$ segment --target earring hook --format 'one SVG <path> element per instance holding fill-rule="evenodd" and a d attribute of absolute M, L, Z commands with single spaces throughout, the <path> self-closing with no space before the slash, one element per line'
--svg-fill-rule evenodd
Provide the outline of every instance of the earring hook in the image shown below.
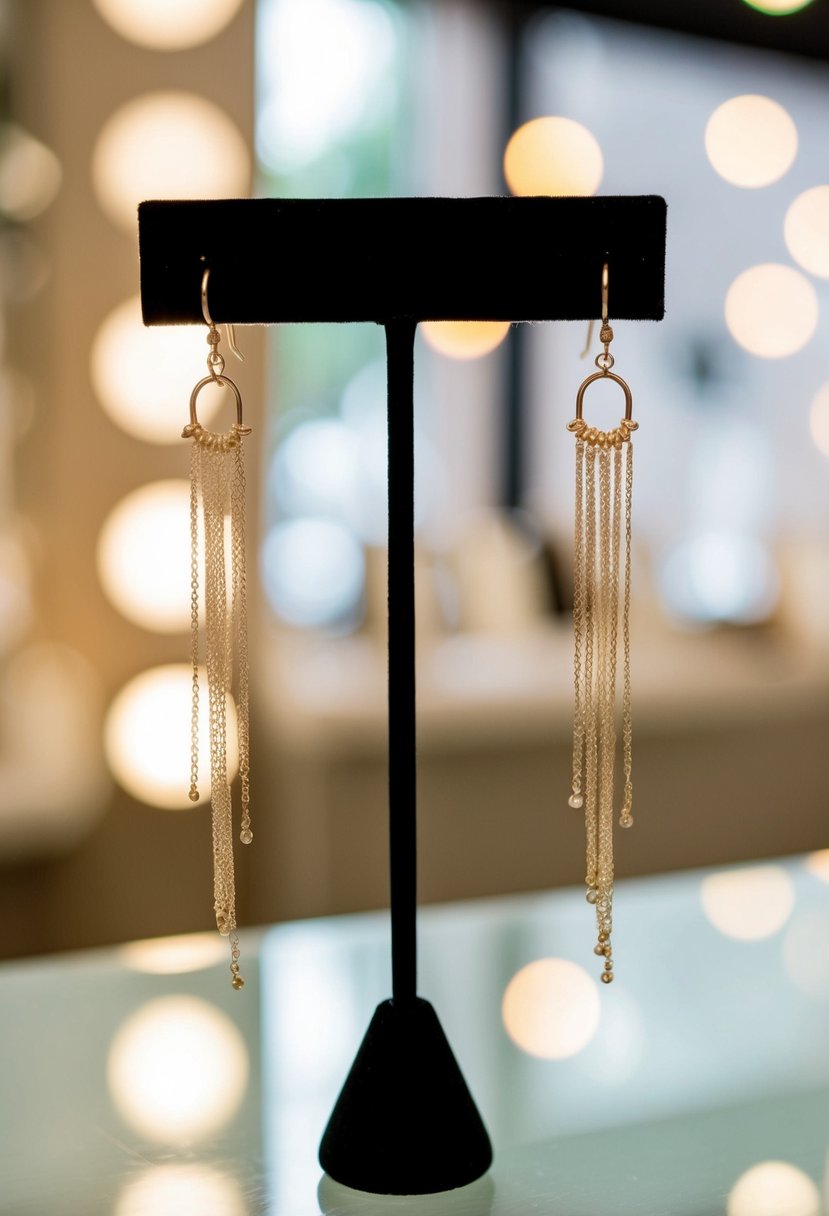
<path fill-rule="evenodd" d="M 608 322 L 609 271 L 608 263 L 604 262 L 602 270 L 601 283 L 601 319 L 603 328 L 607 326 Z M 591 317 L 588 323 L 588 330 L 585 346 L 579 358 L 587 358 L 592 344 L 595 322 Z"/>
<path fill-rule="evenodd" d="M 211 316 L 208 301 L 208 286 L 210 271 L 209 267 L 205 267 L 201 282 L 201 308 L 204 321 L 212 330 L 217 328 Z M 237 346 L 235 338 L 235 327 L 231 324 L 225 322 L 225 328 L 228 344 L 232 352 L 240 361 L 244 361 L 244 356 Z"/>

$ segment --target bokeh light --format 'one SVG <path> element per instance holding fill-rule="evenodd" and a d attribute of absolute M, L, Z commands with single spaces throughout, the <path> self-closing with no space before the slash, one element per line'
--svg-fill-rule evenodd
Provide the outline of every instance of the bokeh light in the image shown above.
<path fill-rule="evenodd" d="M 571 1057 L 582 1051 L 593 1038 L 599 1026 L 601 1008 L 598 987 L 584 969 L 571 961 L 559 958 L 544 958 L 526 965 L 510 981 L 503 996 L 502 1011 L 503 1023 L 511 1039 L 522 1050 L 541 1059 L 559 1060 Z"/>
<path fill-rule="evenodd" d="M 127 434 L 151 443 L 181 443 L 181 429 L 189 420 L 189 397 L 194 385 L 206 372 L 206 330 L 187 326 L 144 326 L 141 317 L 140 296 L 135 296 L 120 304 L 108 315 L 97 332 L 91 351 L 91 374 L 96 393 L 105 413 Z M 199 419 L 208 426 L 222 404 L 222 393 L 203 393 L 199 399 Z"/>
<path fill-rule="evenodd" d="M 743 941 L 756 941 L 764 939 L 779 931 L 790 917 L 794 904 L 794 892 L 790 876 L 780 866 L 768 865 L 743 868 L 706 876 L 701 883 L 701 903 L 706 916 L 713 926 L 726 936 Z"/>
<path fill-rule="evenodd" d="M 829 939 L 829 916 L 818 912 L 803 912 L 792 918 L 783 940 L 783 960 L 786 971 L 793 984 L 803 993 L 814 1000 L 829 1002 L 829 951 L 824 947 Z"/>
<path fill-rule="evenodd" d="M 727 1216 L 820 1216 L 821 1202 L 817 1186 L 802 1170 L 786 1162 L 778 1161 L 766 1161 L 752 1167 L 739 1178 L 729 1193 L 727 1205 Z"/>
<path fill-rule="evenodd" d="M 459 360 L 469 360 L 482 357 L 494 351 L 505 339 L 510 329 L 510 322 L 498 321 L 425 321 L 420 326 L 420 330 L 429 346 L 440 354 Z"/>
<path fill-rule="evenodd" d="M 820 185 L 805 191 L 796 197 L 785 214 L 784 233 L 786 244 L 792 257 L 807 271 L 822 278 L 829 278 L 829 185 Z"/>
<path fill-rule="evenodd" d="M 515 195 L 581 196 L 595 194 L 601 182 L 604 169 L 602 151 L 594 135 L 583 125 L 569 118 L 558 116 L 547 116 L 534 119 L 522 125 L 511 136 L 504 154 L 504 175 L 510 191 Z"/>
<path fill-rule="evenodd" d="M 747 94 L 729 99 L 716 108 L 709 118 L 705 131 L 705 148 L 710 162 L 715 171 L 730 184 L 745 188 L 757 188 L 767 186 L 781 178 L 791 166 L 797 153 L 798 141 L 797 128 L 787 111 L 775 100 L 761 95 Z"/>
<path fill-rule="evenodd" d="M 337 418 L 319 418 L 296 425 L 279 446 L 274 462 L 273 485 L 275 496 L 282 512 L 295 517 L 310 515 L 336 518 L 353 525 L 361 510 L 363 477 L 359 436 Z"/>
<path fill-rule="evenodd" d="M 812 853 L 806 857 L 804 864 L 808 872 L 825 882 L 829 883 L 829 849 L 823 849 Z"/>
<path fill-rule="evenodd" d="M 59 160 L 52 151 L 16 124 L 6 123 L 0 125 L 0 211 L 10 218 L 20 222 L 26 222 L 36 217 L 52 202 L 60 187 L 62 172 Z"/>
<path fill-rule="evenodd" d="M 114 223 L 133 236 L 136 228 L 138 204 L 143 200 L 193 198 L 206 199 L 246 195 L 250 182 L 250 158 L 245 140 L 230 118 L 218 106 L 192 93 L 170 91 L 147 94 L 125 104 L 105 123 L 94 148 L 92 170 L 94 187 L 100 205 Z"/>
<path fill-rule="evenodd" d="M 683 541 L 667 554 L 660 571 L 660 584 L 665 604 L 679 621 L 749 625 L 768 620 L 779 599 L 779 578 L 770 551 L 754 537 L 723 532 L 706 532 Z"/>
<path fill-rule="evenodd" d="M 365 573 L 363 550 L 353 532 L 342 523 L 330 519 L 304 517 L 285 521 L 273 527 L 266 537 L 262 549 L 262 576 L 267 599 L 273 611 L 288 624 L 309 628 L 333 626 L 353 618 L 361 602 Z"/>
<path fill-rule="evenodd" d="M 390 13 L 380 4 L 364 0 L 282 0 L 260 6 L 259 40 L 268 50 L 262 57 L 262 98 L 257 119 L 257 143 L 260 157 L 270 169 L 279 174 L 294 172 L 323 156 L 344 137 L 376 122 L 393 107 L 395 34 Z"/>
<path fill-rule="evenodd" d="M 819 389 L 812 402 L 809 420 L 811 436 L 816 446 L 823 455 L 829 457 L 829 381 Z"/>
<path fill-rule="evenodd" d="M 173 664 L 150 669 L 135 677 L 119 693 L 110 706 L 105 722 L 104 741 L 106 757 L 115 779 L 134 797 L 150 805 L 164 809 L 177 810 L 203 806 L 210 793 L 209 715 L 206 672 L 200 671 L 199 732 L 199 780 L 200 804 L 189 801 L 190 773 L 190 718 L 192 670 L 187 664 Z M 234 776 L 238 762 L 238 748 L 235 706 L 229 694 L 227 700 L 227 751 L 229 780 Z"/>
<path fill-rule="evenodd" d="M 118 34 L 137 45 L 160 51 L 172 51 L 201 45 L 217 35 L 226 26 L 241 7 L 243 0 L 173 0 L 108 0 L 92 0 L 99 13 Z"/>
<path fill-rule="evenodd" d="M 148 1167 L 125 1184 L 116 1203 L 113 1216 L 246 1216 L 249 1211 L 239 1183 L 230 1175 L 205 1164 L 187 1163 L 169 1163 Z"/>
<path fill-rule="evenodd" d="M 119 1029 L 110 1048 L 107 1065 L 107 1080 L 112 1101 L 124 1121 L 140 1135 L 164 1144 L 182 1144 L 204 1139 L 227 1125 L 238 1111 L 247 1087 L 249 1066 L 247 1049 L 241 1035 L 232 1021 L 216 1007 L 196 997 L 177 995 L 151 1000 L 133 1013 Z"/>
<path fill-rule="evenodd" d="M 814 0 L 743 0 L 748 6 L 762 13 L 773 16 L 785 16 L 799 11 L 809 6 Z"/>
<path fill-rule="evenodd" d="M 129 620 L 147 629 L 165 633 L 186 631 L 190 624 L 190 486 L 185 480 L 166 480 L 141 487 L 122 499 L 109 514 L 100 533 L 97 549 L 98 574 L 106 594 L 117 609 Z"/>
<path fill-rule="evenodd" d="M 786 357 L 802 349 L 813 338 L 818 322 L 818 297 L 812 284 L 797 270 L 781 264 L 761 264 L 745 270 L 731 284 L 725 300 L 725 318 L 728 329 L 737 343 L 751 354 L 766 358 Z"/>
<path fill-rule="evenodd" d="M 160 975 L 183 974 L 212 967 L 225 960 L 227 951 L 226 943 L 213 932 L 181 935 L 163 938 L 141 940 L 128 943 L 118 948 L 118 957 L 121 964 L 128 969 L 145 974 Z"/>

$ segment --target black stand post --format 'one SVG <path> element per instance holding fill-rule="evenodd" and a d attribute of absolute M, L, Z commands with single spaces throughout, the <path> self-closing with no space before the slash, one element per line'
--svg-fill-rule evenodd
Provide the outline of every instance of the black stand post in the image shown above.
<path fill-rule="evenodd" d="M 388 712 L 392 967 L 393 999 L 378 1006 L 322 1139 L 320 1161 L 327 1173 L 345 1185 L 380 1193 L 419 1194 L 450 1190 L 474 1181 L 487 1170 L 492 1161 L 491 1143 L 432 1006 L 416 996 L 416 736 L 415 681 L 413 348 L 416 322 L 405 320 L 387 323 L 389 495 L 388 576 Z"/>
<path fill-rule="evenodd" d="M 416 925 L 417 823 L 415 627 L 414 518 L 414 437 L 413 394 L 415 322 L 405 320 L 386 324 L 388 396 L 388 756 L 390 879 L 393 1002 L 398 1007 L 414 1004 L 417 988 Z"/>
<path fill-rule="evenodd" d="M 377 1008 L 323 1136 L 319 1161 L 336 1182 L 377 1194 L 421 1194 L 450 1190 L 474 1181 L 488 1169 L 493 1155 L 486 1131 L 432 1006 L 417 996 L 416 915 L 416 748 L 414 570 L 413 347 L 417 321 L 428 319 L 550 320 L 596 318 L 600 313 L 600 276 L 603 261 L 611 265 L 611 317 L 660 320 L 664 310 L 665 203 L 660 197 L 586 199 L 529 198 L 342 200 L 230 200 L 218 202 L 149 202 L 139 208 L 142 304 L 145 324 L 202 323 L 200 295 L 201 273 L 209 266 L 211 312 L 216 322 L 255 323 L 373 320 L 386 326 L 388 361 L 389 467 L 389 787 L 393 998 Z M 378 234 L 391 232 L 399 238 L 377 255 Z"/>

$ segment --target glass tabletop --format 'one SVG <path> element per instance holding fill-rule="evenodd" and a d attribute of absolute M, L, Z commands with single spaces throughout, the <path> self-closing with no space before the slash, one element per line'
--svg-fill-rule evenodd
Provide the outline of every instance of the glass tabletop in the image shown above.
<path fill-rule="evenodd" d="M 575 890 L 422 909 L 420 917 L 420 990 L 437 1011 L 492 1138 L 496 1158 L 490 1174 L 469 1187 L 441 1196 L 414 1198 L 363 1195 L 323 1178 L 316 1157 L 320 1136 L 376 1004 L 389 996 L 388 920 L 378 913 L 285 925 L 243 935 L 244 991 L 231 990 L 224 941 L 207 934 L 0 966 L 0 1213 L 4 1216 L 255 1216 L 327 1216 L 379 1212 L 571 1216 L 816 1216 L 829 1209 L 826 1174 L 829 1128 L 829 865 L 822 854 L 763 865 L 618 883 L 615 904 L 616 981 L 600 985 L 590 908 Z"/>

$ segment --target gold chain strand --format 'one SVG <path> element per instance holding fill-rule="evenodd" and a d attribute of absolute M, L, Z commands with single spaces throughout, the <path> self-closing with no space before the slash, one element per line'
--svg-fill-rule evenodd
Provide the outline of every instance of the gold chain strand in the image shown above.
<path fill-rule="evenodd" d="M 584 758 L 584 725 L 582 688 L 583 674 L 584 606 L 585 597 L 583 548 L 584 544 L 584 478 L 585 444 L 580 438 L 576 443 L 574 535 L 574 586 L 573 609 L 574 645 L 574 704 L 572 782 L 569 805 L 575 809 L 582 808 L 584 804 L 582 789 Z"/>
<path fill-rule="evenodd" d="M 234 451 L 234 475 L 231 492 L 232 572 L 233 590 L 233 608 L 238 652 L 239 686 L 237 713 L 238 727 L 239 767 L 241 794 L 241 820 L 240 841 L 249 845 L 253 838 L 250 822 L 249 761 L 250 734 L 249 721 L 249 668 L 247 606 L 245 508 L 246 484 L 241 443 Z"/>
<path fill-rule="evenodd" d="M 625 535 L 624 580 L 622 619 L 623 647 L 623 708 L 622 717 L 624 786 L 623 803 L 619 824 L 626 829 L 633 825 L 632 807 L 633 796 L 632 773 L 632 715 L 631 692 L 630 635 L 631 534 L 632 497 L 633 479 L 633 445 L 631 441 L 626 444 L 624 525 Z"/>
<path fill-rule="evenodd" d="M 211 790 L 214 862 L 214 905 L 219 932 L 226 937 L 236 928 L 232 844 L 232 826 L 230 820 L 230 794 L 227 777 L 226 728 L 226 621 L 227 615 L 224 532 L 226 478 L 224 453 L 212 451 L 206 454 L 203 486 L 204 498 L 206 634 L 206 659 L 209 695 L 211 754 Z"/>
<path fill-rule="evenodd" d="M 192 443 L 191 448 L 190 489 L 191 593 L 190 601 L 191 613 L 191 660 L 192 666 L 191 689 L 191 742 L 189 799 L 193 802 L 199 802 L 198 777 L 199 717 L 199 576 L 198 549 L 198 503 L 201 481 L 201 452 L 198 444 Z"/>
<path fill-rule="evenodd" d="M 611 599 L 610 576 L 611 543 L 610 526 L 610 459 L 608 450 L 600 450 L 599 455 L 599 587 L 598 642 L 600 658 L 598 668 L 598 736 L 599 744 L 597 853 L 597 884 L 600 894 L 605 894 L 612 881 L 612 843 L 613 709 L 610 666 L 610 615 Z"/>
<path fill-rule="evenodd" d="M 587 451 L 586 478 L 584 558 L 585 572 L 585 669 L 584 692 L 585 740 L 585 761 L 586 893 L 589 902 L 594 903 L 597 897 L 597 767 L 598 763 L 596 705 L 594 682 L 595 638 L 597 623 L 596 576 L 596 448 L 590 444 Z"/>

